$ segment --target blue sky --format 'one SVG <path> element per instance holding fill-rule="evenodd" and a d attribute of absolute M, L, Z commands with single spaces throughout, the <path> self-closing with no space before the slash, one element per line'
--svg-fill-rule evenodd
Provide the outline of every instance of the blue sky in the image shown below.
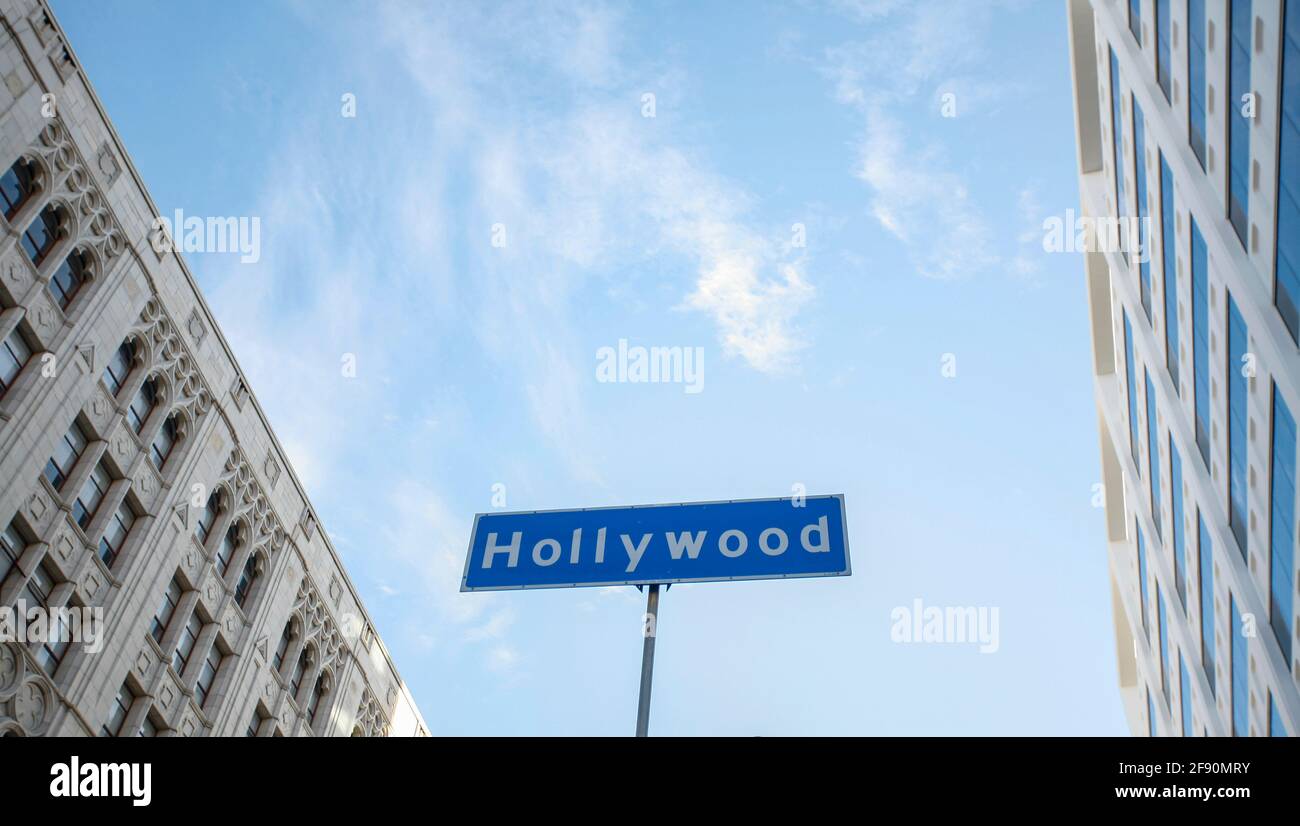
<path fill-rule="evenodd" d="M 1099 462 L 1082 263 L 1077 255 L 1043 253 L 1041 223 L 1078 203 L 1065 18 L 1060 2 L 852 0 L 773 3 L 114 3 L 56 0 L 52 4 L 163 214 L 260 217 L 261 261 L 194 253 L 188 260 L 433 732 L 441 734 L 629 734 L 634 726 L 643 599 L 633 588 L 458 594 L 472 514 L 489 510 L 497 483 L 514 510 L 791 495 L 791 489 L 846 494 L 854 573 L 849 579 L 682 585 L 663 595 L 651 729 L 656 734 L 1122 734 L 1102 514 L 1092 503 Z M 926 605 L 998 607 L 1000 649 L 891 642 L 891 610 L 921 598 Z M 704 392 L 689 395 L 680 384 L 598 383 L 596 351 L 618 343 L 704 348 Z M 356 118 L 342 117 L 342 95 L 355 94 Z M 355 378 L 339 369 L 344 353 L 356 356 Z M 955 356 L 956 377 L 941 374 L 944 354 Z M 957 117 L 941 115 L 951 92 Z"/>

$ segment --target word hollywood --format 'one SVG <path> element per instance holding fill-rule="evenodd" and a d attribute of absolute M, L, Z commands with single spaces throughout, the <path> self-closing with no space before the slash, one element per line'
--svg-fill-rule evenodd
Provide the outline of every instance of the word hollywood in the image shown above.
<path fill-rule="evenodd" d="M 607 346 L 599 348 L 596 353 L 597 362 L 596 377 L 599 383 L 670 383 L 685 384 L 685 393 L 696 394 L 702 391 L 704 379 L 704 356 L 703 347 L 646 347 L 638 345 L 629 347 L 627 339 L 619 339 L 617 349 Z"/>
<path fill-rule="evenodd" d="M 653 548 L 667 554 L 672 560 L 699 559 L 709 531 L 702 530 L 693 533 L 664 531 L 662 542 L 654 542 L 656 533 L 644 533 L 638 538 L 624 532 L 618 535 L 622 551 L 628 556 L 624 573 L 634 574 L 643 557 Z M 482 568 L 491 569 L 497 556 L 504 556 L 506 566 L 512 568 L 518 565 L 523 533 L 514 531 L 508 544 L 500 544 L 496 532 L 489 532 L 482 562 Z M 824 516 L 800 529 L 798 540 L 803 551 L 812 554 L 829 553 L 828 518 Z M 751 543 L 746 531 L 729 529 L 718 533 L 716 541 L 716 552 L 725 558 L 736 558 L 745 554 Z M 786 531 L 776 527 L 769 527 L 758 533 L 755 544 L 762 554 L 772 557 L 783 555 L 790 546 L 790 539 Z M 532 544 L 531 559 L 536 566 L 549 567 L 561 561 L 564 551 L 561 539 L 545 537 Z M 569 539 L 568 565 L 578 565 L 582 558 L 582 528 L 576 528 Z M 607 528 L 597 529 L 592 550 L 595 564 L 599 565 L 605 562 Z"/>
<path fill-rule="evenodd" d="M 50 796 L 57 798 L 72 797 L 119 797 L 130 798 L 134 807 L 148 806 L 151 802 L 151 764 L 123 763 L 81 763 L 78 757 L 73 755 L 68 763 L 55 763 L 51 768 Z"/>
<path fill-rule="evenodd" d="M 154 220 L 151 243 L 155 251 L 160 254 L 170 252 L 174 249 L 189 253 L 240 253 L 240 261 L 245 264 L 256 263 L 260 258 L 260 217 L 209 217 L 205 219 L 197 216 L 186 217 L 179 207 L 174 213 L 173 220 L 160 216 Z"/>

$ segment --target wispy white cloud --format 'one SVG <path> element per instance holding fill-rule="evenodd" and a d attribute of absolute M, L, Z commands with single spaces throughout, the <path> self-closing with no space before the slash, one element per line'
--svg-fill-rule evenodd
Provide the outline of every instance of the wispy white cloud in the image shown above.
<path fill-rule="evenodd" d="M 928 106 L 938 118 L 945 95 L 953 94 L 958 117 L 974 116 L 1009 94 L 1009 87 L 999 81 L 982 77 L 976 69 L 986 53 L 990 24 L 999 3 L 973 3 L 966 0 L 929 0 L 923 3 L 899 3 L 888 0 L 840 0 L 832 5 L 864 25 L 858 40 L 828 49 L 822 66 L 836 100 L 859 110 L 865 119 L 854 173 L 871 189 L 870 214 L 886 230 L 906 245 L 920 274 L 939 279 L 954 279 L 987 270 L 1000 263 L 995 234 L 984 214 L 973 204 L 962 167 L 954 158 L 961 147 L 945 148 L 942 127 L 924 130 L 906 125 L 900 113 Z"/>

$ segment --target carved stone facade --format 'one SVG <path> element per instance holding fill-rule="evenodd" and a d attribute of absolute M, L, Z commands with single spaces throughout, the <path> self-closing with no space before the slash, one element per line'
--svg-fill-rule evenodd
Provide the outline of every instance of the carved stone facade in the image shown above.
<path fill-rule="evenodd" d="M 98 642 L 82 639 L 64 648 L 36 642 L 0 642 L 0 736 L 84 735 L 375 736 L 427 734 L 425 725 L 369 618 L 182 258 L 151 243 L 157 210 L 50 11 L 42 0 L 0 0 L 0 176 L 19 163 L 25 182 L 17 204 L 0 203 L 0 345 L 12 344 L 18 368 L 0 379 L 0 609 L 39 603 L 49 614 L 63 608 L 102 617 Z M 55 286 L 72 272 L 74 288 L 60 292 Z M 30 234 L 44 226 L 48 241 Z"/>

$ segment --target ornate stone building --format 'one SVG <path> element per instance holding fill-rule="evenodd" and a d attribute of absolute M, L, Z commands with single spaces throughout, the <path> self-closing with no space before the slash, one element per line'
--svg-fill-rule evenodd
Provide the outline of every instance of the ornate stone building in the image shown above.
<path fill-rule="evenodd" d="M 156 208 L 49 7 L 41 0 L 0 0 L 0 607 L 102 609 L 100 641 L 0 641 L 0 736 L 74 735 L 369 736 L 426 734 L 425 725 L 181 256 L 155 241 Z"/>

